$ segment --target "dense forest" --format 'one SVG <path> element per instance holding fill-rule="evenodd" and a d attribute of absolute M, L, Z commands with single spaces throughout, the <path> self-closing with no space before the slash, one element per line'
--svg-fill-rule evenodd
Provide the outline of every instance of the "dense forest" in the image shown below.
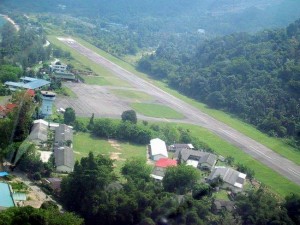
<path fill-rule="evenodd" d="M 59 27 L 67 34 L 79 36 L 90 42 L 100 48 L 116 56 L 134 55 L 141 50 L 147 51 L 151 51 L 162 44 L 171 42 L 174 43 L 183 42 L 192 48 L 197 45 L 198 42 L 216 35 L 221 35 L 244 31 L 247 32 L 253 32 L 265 28 L 285 26 L 300 17 L 300 2 L 292 0 L 253 0 L 249 1 L 243 0 L 227 0 L 217 1 L 206 0 L 202 1 L 194 0 L 184 2 L 177 0 L 167 0 L 163 1 L 155 0 L 121 0 L 117 1 L 99 0 L 90 0 L 86 1 L 72 0 L 54 0 L 50 2 L 45 0 L 37 1 L 4 0 L 0 6 L 0 10 L 5 14 L 10 14 L 12 10 L 28 13 L 34 13 L 44 25 Z"/>
<path fill-rule="evenodd" d="M 139 69 L 158 79 L 166 80 L 170 86 L 202 102 L 207 103 L 210 107 L 224 110 L 238 116 L 248 122 L 255 125 L 261 130 L 273 136 L 284 137 L 294 137 L 299 139 L 300 125 L 300 110 L 299 106 L 300 94 L 300 20 L 296 20 L 285 29 L 265 30 L 254 35 L 243 33 L 234 34 L 205 41 L 199 46 L 194 54 L 187 56 L 179 53 L 171 48 L 159 47 L 156 52 L 141 59 L 138 66 Z"/>

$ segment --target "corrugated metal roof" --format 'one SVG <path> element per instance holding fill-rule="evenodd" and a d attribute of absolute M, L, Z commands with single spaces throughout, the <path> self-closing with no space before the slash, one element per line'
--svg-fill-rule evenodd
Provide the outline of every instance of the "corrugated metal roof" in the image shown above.
<path fill-rule="evenodd" d="M 157 138 L 150 140 L 151 151 L 151 155 L 153 156 L 158 155 L 162 155 L 166 157 L 167 158 L 168 158 L 168 154 L 166 145 L 164 141 L 158 138 Z"/>
<path fill-rule="evenodd" d="M 57 167 L 60 166 L 66 166 L 73 169 L 74 165 L 74 154 L 72 149 L 66 146 L 63 147 L 55 148 L 54 152 L 55 160 L 55 164 Z"/>
<path fill-rule="evenodd" d="M 13 197 L 14 201 L 26 201 L 27 199 L 27 198 L 25 193 L 21 193 L 15 192 L 17 193 L 13 193 Z"/>
<path fill-rule="evenodd" d="M 67 140 L 73 141 L 73 131 L 71 127 L 67 125 L 63 124 L 61 124 L 56 128 L 55 135 L 55 143 L 57 143 L 59 145 L 65 145 Z"/>
<path fill-rule="evenodd" d="M 219 176 L 223 179 L 223 181 L 237 187 L 242 188 L 246 177 L 246 174 L 241 173 L 231 168 L 223 167 L 215 167 L 211 173 L 208 178 L 208 180 L 213 180 Z"/>

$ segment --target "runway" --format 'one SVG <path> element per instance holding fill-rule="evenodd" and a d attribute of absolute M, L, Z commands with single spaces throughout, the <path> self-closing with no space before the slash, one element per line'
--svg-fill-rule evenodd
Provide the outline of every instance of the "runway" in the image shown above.
<path fill-rule="evenodd" d="M 149 82 L 126 70 L 89 49 L 72 39 L 66 38 L 57 38 L 59 40 L 96 63 L 100 64 L 114 73 L 115 75 L 131 84 L 135 89 L 142 90 L 160 101 L 159 102 L 172 108 L 185 116 L 185 118 L 182 122 L 198 125 L 206 128 L 239 148 L 256 159 L 293 182 L 300 185 L 300 167 L 293 162 L 272 151 L 272 150 L 223 123 L 202 112 L 198 109 L 179 99 L 157 87 Z M 112 104 L 121 104 L 119 103 L 114 103 L 112 98 Z"/>

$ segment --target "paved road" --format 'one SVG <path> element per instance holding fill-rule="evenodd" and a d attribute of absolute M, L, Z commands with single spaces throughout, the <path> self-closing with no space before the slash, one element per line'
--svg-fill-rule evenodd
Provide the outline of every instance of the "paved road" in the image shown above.
<path fill-rule="evenodd" d="M 268 148 L 252 139 L 237 131 L 225 124 L 217 120 L 202 112 L 198 109 L 173 96 L 150 83 L 142 79 L 130 72 L 126 70 L 73 40 L 66 38 L 58 38 L 59 40 L 88 58 L 112 71 L 117 76 L 131 84 L 135 88 L 143 90 L 149 94 L 155 96 L 159 101 L 181 113 L 187 118 L 186 122 L 204 127 L 208 129 L 227 141 L 235 145 L 254 158 L 260 161 L 271 168 L 300 186 L 300 166 L 274 152 Z"/>

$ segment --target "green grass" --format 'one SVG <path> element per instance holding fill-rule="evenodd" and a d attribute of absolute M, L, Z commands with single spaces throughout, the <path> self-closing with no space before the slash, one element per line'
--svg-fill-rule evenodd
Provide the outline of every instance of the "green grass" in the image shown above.
<path fill-rule="evenodd" d="M 95 73 L 101 77 L 105 80 L 107 80 L 103 83 L 106 85 L 118 86 L 125 87 L 130 87 L 129 83 L 117 77 L 110 71 L 104 67 L 90 60 L 76 51 L 66 45 L 62 42 L 57 39 L 56 36 L 48 35 L 47 38 L 52 44 L 58 47 L 59 47 L 65 51 L 69 51 L 70 52 L 72 57 L 78 62 L 83 65 L 87 68 L 89 68 Z M 85 78 L 89 79 L 88 77 L 84 76 L 81 78 L 85 79 Z M 76 62 L 75 65 L 77 64 Z"/>
<path fill-rule="evenodd" d="M 166 106 L 162 105 L 155 104 L 141 103 L 133 103 L 132 102 L 131 107 L 139 113 L 140 113 L 146 116 L 159 118 L 174 119 L 180 119 L 184 118 L 184 116 L 176 111 Z"/>
<path fill-rule="evenodd" d="M 272 190 L 281 196 L 285 196 L 292 192 L 293 193 L 300 193 L 300 186 L 292 182 L 271 169 L 253 158 L 249 155 L 245 153 L 238 148 L 222 139 L 216 135 L 204 128 L 193 125 L 185 124 L 180 124 L 180 128 L 189 129 L 193 136 L 200 137 L 200 140 L 207 144 L 211 148 L 217 153 L 225 157 L 230 156 L 234 157 L 236 163 L 241 163 L 254 170 L 256 179 L 261 182 L 267 186 Z"/>
<path fill-rule="evenodd" d="M 87 42 L 79 38 L 73 38 L 80 43 L 101 55 L 111 61 L 117 64 L 127 70 L 137 75 L 154 84 L 163 90 L 169 93 L 190 104 L 213 117 L 218 120 L 223 122 L 242 133 L 266 146 L 267 147 L 297 164 L 300 165 L 300 151 L 290 146 L 284 142 L 284 140 L 269 136 L 259 131 L 253 126 L 246 123 L 232 116 L 221 111 L 215 110 L 208 107 L 204 104 L 196 101 L 181 94 L 177 91 L 170 88 L 164 83 L 160 81 L 150 79 L 147 75 L 138 71 L 130 64 L 125 62 L 120 59 L 113 56 L 104 51 L 99 49 Z"/>
<path fill-rule="evenodd" d="M 118 155 L 121 158 L 113 163 L 116 165 L 116 170 L 118 173 L 126 159 L 132 158 L 133 157 L 137 157 L 146 158 L 146 146 L 140 145 L 136 145 L 124 142 L 118 142 L 119 146 L 119 149 L 114 148 L 106 139 L 102 139 L 91 136 L 89 133 L 78 133 L 74 135 L 74 140 L 73 145 L 76 160 L 80 159 L 87 156 L 89 152 L 93 152 L 96 155 L 101 154 L 109 156 L 113 153 L 122 153 Z M 83 120 L 84 122 L 87 120 Z"/>
<path fill-rule="evenodd" d="M 220 200 L 225 200 L 229 201 L 229 198 L 226 190 L 219 190 L 218 192 L 214 192 L 213 195 L 214 198 Z"/>
<path fill-rule="evenodd" d="M 112 89 L 111 92 L 117 96 L 122 98 L 134 100 L 138 102 L 152 101 L 153 99 L 153 97 L 144 92 L 138 91 L 127 90 L 119 89 Z"/>
<path fill-rule="evenodd" d="M 69 88 L 65 86 L 64 86 L 60 89 L 62 89 L 63 94 L 68 96 L 72 98 L 77 98 L 77 95 Z"/>

